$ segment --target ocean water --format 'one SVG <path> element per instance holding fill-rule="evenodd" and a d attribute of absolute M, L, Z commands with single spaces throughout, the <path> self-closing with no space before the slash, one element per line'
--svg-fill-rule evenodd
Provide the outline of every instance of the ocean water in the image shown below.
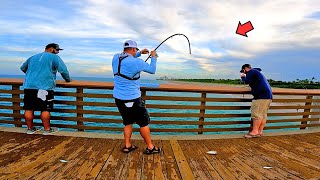
<path fill-rule="evenodd" d="M 199 97 L 199 93 L 162 92 L 147 92 L 147 95 L 152 96 L 162 96 L 191 97 Z M 167 101 L 147 100 L 146 106 L 148 107 L 148 104 L 179 105 L 199 105 L 199 102 L 181 101 Z M 160 109 L 148 108 L 149 113 L 181 113 L 185 114 L 190 113 L 199 113 L 199 110 L 176 109 L 172 110 L 168 109 Z M 213 114 L 249 114 L 250 110 L 206 110 L 206 113 Z M 174 120 L 179 121 L 199 121 L 199 117 L 183 117 L 179 118 L 163 117 L 151 117 L 151 120 L 166 121 Z M 166 84 L 171 82 L 159 80 L 141 79 L 141 86 L 152 87 L 156 88 L 161 84 Z M 172 125 L 150 124 L 150 128 L 171 128 L 175 129 L 180 128 L 197 128 L 199 125 Z M 250 103 L 222 102 L 208 102 L 207 105 L 212 106 L 237 106 L 250 105 Z M 73 77 L 74 80 L 94 81 L 101 82 L 112 82 L 113 78 L 83 77 Z M 85 106 L 84 106 L 84 110 L 112 111 L 116 112 L 118 111 L 116 107 Z M 249 121 L 250 117 L 241 117 L 239 118 L 206 118 L 205 121 L 241 121 L 245 120 Z M 121 120 L 119 116 L 105 115 L 85 114 L 84 117 L 87 118 L 116 119 Z M 112 103 L 115 101 L 111 98 L 84 98 L 84 101 L 89 102 L 99 102 Z M 105 94 L 112 94 L 112 90 L 92 89 L 85 89 L 84 93 Z M 237 124 L 235 125 L 223 125 L 218 127 L 226 128 L 245 128 L 249 126 L 248 124 Z M 72 105 L 55 104 L 54 109 L 75 109 L 76 107 Z M 51 120 L 51 124 L 71 124 L 76 125 L 76 122 L 71 121 Z M 208 94 L 208 98 L 223 98 L 233 96 L 226 94 Z M 58 116 L 73 117 L 77 115 L 74 113 L 57 113 L 53 112 L 51 116 Z M 59 96 L 55 96 L 55 100 L 60 100 L 75 101 L 76 97 Z M 76 92 L 76 89 L 70 88 L 56 88 L 55 92 Z M 93 126 L 106 126 L 106 123 L 88 122 L 84 122 L 84 125 Z M 164 132 L 158 132 L 160 133 L 153 132 L 153 134 L 165 134 L 169 135 L 184 134 L 198 134 L 196 133 L 186 133 Z M 244 131 L 238 132 L 206 132 L 203 134 L 225 134 L 244 133 Z M 24 75 L 0 75 L 0 78 L 24 78 Z M 122 128 L 123 124 L 112 123 L 108 123 L 107 127 L 115 127 Z M 12 102 L 5 102 L 1 101 L 0 105 L 5 106 L 11 106 Z M 0 109 L 0 113 L 12 113 L 12 110 Z M 275 124 L 270 124 L 271 126 L 276 125 L 281 125 L 296 124 L 298 123 L 277 123 Z M 12 95 L 0 93 L 0 97 L 4 98 L 8 98 Z M 93 131 L 95 132 L 108 133 L 111 131 L 87 130 L 87 132 Z M 0 117 L 2 120 L 12 120 L 12 117 Z M 0 89 L 10 89 L 10 86 L 0 86 Z M 70 129 L 64 128 L 65 131 L 77 131 L 74 129 Z M 212 125 L 204 127 L 208 128 L 218 128 Z M 12 125 L 0 124 L 0 126 L 14 126 Z M 277 119 L 277 117 L 272 117 L 268 119 Z M 41 122 L 40 120 L 36 120 L 33 122 Z M 37 112 L 34 114 L 38 115 L 41 113 Z M 270 131 L 280 131 L 278 130 L 267 130 Z M 112 133 L 123 133 L 121 132 L 111 132 Z M 57 79 L 62 79 L 59 75 Z M 19 105 L 23 106 L 23 102 Z M 135 124 L 134 127 L 139 128 Z M 21 111 L 22 115 L 23 111 Z"/>

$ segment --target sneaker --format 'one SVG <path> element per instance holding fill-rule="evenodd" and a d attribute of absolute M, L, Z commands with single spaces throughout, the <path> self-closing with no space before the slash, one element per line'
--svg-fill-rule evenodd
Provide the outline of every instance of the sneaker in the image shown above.
<path fill-rule="evenodd" d="M 50 130 L 44 130 L 43 136 L 44 135 L 50 135 L 59 131 L 59 129 L 55 127 L 51 127 Z"/>
<path fill-rule="evenodd" d="M 29 134 L 34 134 L 39 131 L 41 131 L 41 129 L 39 128 L 33 127 L 32 129 L 28 129 L 26 133 Z"/>

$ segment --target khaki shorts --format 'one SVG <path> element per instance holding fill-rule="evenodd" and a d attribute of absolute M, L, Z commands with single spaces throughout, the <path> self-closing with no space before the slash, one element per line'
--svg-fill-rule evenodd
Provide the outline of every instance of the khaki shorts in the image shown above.
<path fill-rule="evenodd" d="M 250 107 L 251 113 L 251 117 L 253 120 L 258 119 L 267 119 L 267 113 L 268 111 L 272 100 L 270 99 L 259 99 L 257 100 L 252 100 L 251 109 Z"/>

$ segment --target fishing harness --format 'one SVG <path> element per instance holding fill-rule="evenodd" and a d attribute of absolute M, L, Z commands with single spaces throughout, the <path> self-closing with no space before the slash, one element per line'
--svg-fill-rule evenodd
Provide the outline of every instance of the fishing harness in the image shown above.
<path fill-rule="evenodd" d="M 128 57 L 130 55 L 120 56 L 119 54 L 118 60 L 119 58 L 118 65 L 118 72 L 113 75 L 115 76 L 119 76 L 129 80 L 136 80 L 140 79 L 140 74 L 138 77 L 134 77 L 134 76 L 139 73 L 136 73 L 133 77 L 129 77 L 125 75 L 120 72 L 121 63 L 124 59 Z"/>

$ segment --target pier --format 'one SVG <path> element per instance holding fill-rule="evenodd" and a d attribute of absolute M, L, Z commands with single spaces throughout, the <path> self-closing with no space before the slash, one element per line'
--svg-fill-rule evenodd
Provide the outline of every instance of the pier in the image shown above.
<path fill-rule="evenodd" d="M 142 97 L 146 100 L 146 104 L 151 116 L 151 128 L 155 145 L 163 148 L 162 154 L 146 155 L 142 153 L 146 147 L 138 134 L 134 135 L 133 143 L 137 145 L 138 149 L 128 154 L 122 153 L 123 142 L 122 135 L 122 121 L 114 103 L 112 95 L 113 84 L 109 82 L 96 82 L 76 81 L 69 83 L 58 81 L 55 93 L 55 110 L 52 117 L 52 125 L 62 129 L 53 136 L 45 136 L 40 133 L 27 136 L 23 115 L 22 105 L 23 93 L 21 89 L 23 79 L 0 79 L 0 124 L 5 125 L 0 127 L 0 179 L 202 179 L 320 179 L 320 145 L 319 102 L 320 90 L 273 89 L 274 98 L 268 113 L 267 131 L 261 138 L 245 139 L 241 136 L 248 130 L 250 122 L 250 106 L 251 100 L 250 89 L 246 87 L 222 86 L 209 86 L 162 84 L 158 87 L 141 87 Z M 206 153 L 211 150 L 218 151 L 215 156 Z M 41 126 L 41 122 L 34 125 Z M 138 127 L 133 130 L 138 132 Z"/>

